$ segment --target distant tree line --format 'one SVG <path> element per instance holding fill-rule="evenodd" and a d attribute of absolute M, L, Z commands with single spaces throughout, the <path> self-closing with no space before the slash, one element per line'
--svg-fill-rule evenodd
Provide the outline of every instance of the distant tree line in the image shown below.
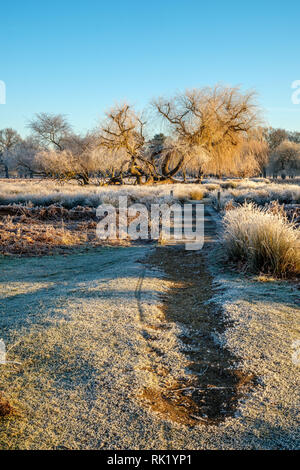
<path fill-rule="evenodd" d="M 289 132 L 283 129 L 266 128 L 261 125 L 258 107 L 255 102 L 255 94 L 250 92 L 242 93 L 239 88 L 216 86 L 212 88 L 197 89 L 178 94 L 168 99 L 160 98 L 152 102 L 150 108 L 150 118 L 146 119 L 146 114 L 139 113 L 129 104 L 120 104 L 107 111 L 104 119 L 96 129 L 83 135 L 75 134 L 65 116 L 39 112 L 28 124 L 31 131 L 30 136 L 23 140 L 15 130 L 9 128 L 0 130 L 0 163 L 7 179 L 12 171 L 23 177 L 50 177 L 62 181 L 75 180 L 85 186 L 96 179 L 101 184 L 122 184 L 129 181 L 136 184 L 153 184 L 172 183 L 178 175 L 185 179 L 190 176 L 200 179 L 205 175 L 246 177 L 257 175 L 266 176 L 267 172 L 273 176 L 292 177 L 300 172 L 300 132 Z M 154 119 L 161 125 L 163 132 L 150 137 L 149 128 Z"/>

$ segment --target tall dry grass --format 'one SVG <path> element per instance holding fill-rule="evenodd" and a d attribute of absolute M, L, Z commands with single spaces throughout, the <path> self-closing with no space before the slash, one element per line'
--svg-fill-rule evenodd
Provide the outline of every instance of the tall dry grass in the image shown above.
<path fill-rule="evenodd" d="M 300 232 L 293 223 L 288 221 L 286 217 L 281 213 L 267 208 L 260 208 L 252 203 L 245 203 L 244 205 L 229 211 L 225 215 L 223 221 L 224 227 L 223 242 L 229 259 L 246 263 L 248 267 L 255 271 L 271 274 L 277 277 L 288 277 L 300 275 Z"/>
<path fill-rule="evenodd" d="M 190 199 L 193 200 L 197 200 L 197 201 L 201 200 L 206 196 L 207 192 L 203 189 L 199 188 L 201 189 L 195 189 L 190 192 Z"/>
<path fill-rule="evenodd" d="M 28 217 L 15 218 L 8 216 L 0 219 L 0 254 L 9 255 L 41 255 L 51 253 L 66 247 L 73 247 L 85 244 L 89 241 L 89 232 L 88 228 L 84 226 L 84 221 L 76 225 L 73 222 L 72 227 L 65 226 L 63 222 L 56 222 L 48 223 L 32 219 Z M 93 227 L 91 232 L 95 232 L 95 227 Z"/>

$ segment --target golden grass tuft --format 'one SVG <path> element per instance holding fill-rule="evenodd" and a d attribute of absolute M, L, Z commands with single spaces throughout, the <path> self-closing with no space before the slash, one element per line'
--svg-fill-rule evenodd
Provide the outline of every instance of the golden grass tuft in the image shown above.
<path fill-rule="evenodd" d="M 228 257 L 234 261 L 239 262 L 243 262 L 254 271 L 274 276 L 280 278 L 295 277 L 300 275 L 300 231 L 293 222 L 289 222 L 287 218 L 279 207 L 261 208 L 252 203 L 245 204 L 233 210 L 227 211 L 223 219 L 224 225 L 223 241 Z"/>
<path fill-rule="evenodd" d="M 206 191 L 202 189 L 195 189 L 190 192 L 190 199 L 193 200 L 202 200 L 204 198 Z"/>

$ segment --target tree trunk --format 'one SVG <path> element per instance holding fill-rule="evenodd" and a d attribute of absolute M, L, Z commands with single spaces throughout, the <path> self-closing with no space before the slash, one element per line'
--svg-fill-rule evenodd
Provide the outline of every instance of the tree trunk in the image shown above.
<path fill-rule="evenodd" d="M 83 174 L 79 174 L 77 177 L 78 180 L 81 185 L 86 186 L 84 185 L 89 185 L 89 176 L 85 173 L 81 173 Z"/>
<path fill-rule="evenodd" d="M 5 174 L 7 179 L 9 179 L 9 172 L 8 167 L 9 166 L 5 165 Z"/>

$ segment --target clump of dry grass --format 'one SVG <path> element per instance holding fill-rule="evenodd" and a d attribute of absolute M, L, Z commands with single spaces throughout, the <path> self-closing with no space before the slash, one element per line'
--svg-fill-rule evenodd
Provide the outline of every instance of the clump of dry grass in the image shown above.
<path fill-rule="evenodd" d="M 272 208 L 260 208 L 252 203 L 245 204 L 233 210 L 227 211 L 223 219 L 224 227 L 224 232 L 223 239 L 228 258 L 238 262 L 243 262 L 250 268 L 255 271 L 273 275 L 277 277 L 291 277 L 300 275 L 300 232 L 293 222 L 289 222 L 287 218 L 280 210 Z"/>
<path fill-rule="evenodd" d="M 5 399 L 0 393 L 0 418 L 4 418 L 15 414 L 16 412 L 12 405 L 11 405 L 7 399 Z"/>
<path fill-rule="evenodd" d="M 195 189 L 190 192 L 190 199 L 193 200 L 202 200 L 204 196 L 205 198 L 206 191 L 202 189 Z"/>

